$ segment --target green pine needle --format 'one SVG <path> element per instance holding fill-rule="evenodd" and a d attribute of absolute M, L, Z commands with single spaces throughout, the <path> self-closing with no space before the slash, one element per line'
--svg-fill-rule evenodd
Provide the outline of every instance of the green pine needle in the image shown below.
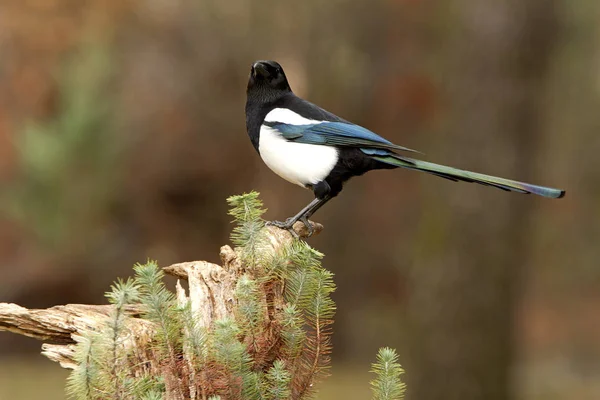
<path fill-rule="evenodd" d="M 308 317 L 323 320 L 331 320 L 335 314 L 336 308 L 334 301 L 330 297 L 335 290 L 335 285 L 333 281 L 333 273 L 324 269 L 320 269 L 313 272 L 314 288 L 311 286 L 310 301 L 310 305 L 307 309 Z"/>
<path fill-rule="evenodd" d="M 123 392 L 127 375 L 126 364 L 124 361 L 125 356 L 120 350 L 121 338 L 122 334 L 125 329 L 125 321 L 124 306 L 138 300 L 139 298 L 139 286 L 131 279 L 124 281 L 120 279 L 111 286 L 111 291 L 105 294 L 111 304 L 115 304 L 115 309 L 110 313 L 108 321 L 107 328 L 98 334 L 101 349 L 102 361 L 101 363 L 102 375 L 108 382 L 112 382 L 111 389 L 112 397 L 116 399 L 123 399 Z"/>
<path fill-rule="evenodd" d="M 284 249 L 286 256 L 293 264 L 304 269 L 310 269 L 321 268 L 321 259 L 323 258 L 323 254 L 309 246 L 305 241 L 295 241 Z"/>
<path fill-rule="evenodd" d="M 157 341 L 166 353 L 171 357 L 175 357 L 175 352 L 179 347 L 181 337 L 180 332 L 183 327 L 179 318 L 175 295 L 166 288 L 162 280 L 164 276 L 164 272 L 160 269 L 155 261 L 149 261 L 145 264 L 137 264 L 133 267 L 136 274 L 135 282 L 139 286 L 140 300 L 147 308 L 144 314 L 145 318 L 156 323 L 159 328 L 157 334 Z"/>
<path fill-rule="evenodd" d="M 204 366 L 207 356 L 207 348 L 208 334 L 206 329 L 199 325 L 197 318 L 192 311 L 190 302 L 188 302 L 182 311 L 181 309 L 184 328 L 186 333 L 185 342 L 185 346 L 190 352 L 193 358 L 192 362 L 198 371 L 205 367 Z"/>
<path fill-rule="evenodd" d="M 147 295 L 151 293 L 157 293 L 164 289 L 164 285 L 162 281 L 164 273 L 157 265 L 156 261 L 148 260 L 146 264 L 137 263 L 133 268 L 136 275 L 136 283 L 141 289 L 142 295 Z"/>
<path fill-rule="evenodd" d="M 250 400 L 266 400 L 265 391 L 264 372 L 260 371 L 251 371 L 243 374 L 243 381 L 242 398 Z"/>
<path fill-rule="evenodd" d="M 94 360 L 94 355 L 93 351 L 95 336 L 92 332 L 78 338 L 78 343 L 75 349 L 75 353 L 73 358 L 77 365 L 70 374 L 67 380 L 66 392 L 69 398 L 80 400 L 87 400 L 97 398 L 96 393 L 96 389 L 98 382 L 98 370 Z"/>
<path fill-rule="evenodd" d="M 300 312 L 294 304 L 289 304 L 284 307 L 283 314 L 282 329 L 281 334 L 286 347 L 286 351 L 292 359 L 297 358 L 301 351 L 307 335 L 303 329 L 304 324 Z"/>
<path fill-rule="evenodd" d="M 141 400 L 163 400 L 164 398 L 164 393 L 161 392 L 157 390 L 151 390 L 140 397 Z"/>
<path fill-rule="evenodd" d="M 233 216 L 236 223 L 240 224 L 245 222 L 258 221 L 266 210 L 262 208 L 263 204 L 259 197 L 259 193 L 254 191 L 238 195 L 230 196 L 227 200 L 231 208 L 229 212 L 229 215 Z"/>
<path fill-rule="evenodd" d="M 319 260 L 320 254 L 305 246 L 308 248 L 296 253 L 296 265 L 302 266 L 291 273 L 286 284 L 286 300 L 290 304 L 295 305 L 306 314 L 306 316 L 310 321 L 332 319 L 335 313 L 335 304 L 330 296 L 335 290 L 335 285 L 333 281 L 333 273 L 320 267 Z"/>
<path fill-rule="evenodd" d="M 283 251 L 290 263 L 287 269 L 285 283 L 285 297 L 288 307 L 285 311 L 284 326 L 282 336 L 287 351 L 295 357 L 288 359 L 291 363 L 290 370 L 293 374 L 292 395 L 296 398 L 304 398 L 311 395 L 314 381 L 323 376 L 330 364 L 329 353 L 331 349 L 331 327 L 336 308 L 331 296 L 336 287 L 333 281 L 333 274 L 321 267 L 322 254 L 312 248 L 302 241 L 295 241 Z"/>
<path fill-rule="evenodd" d="M 233 222 L 237 225 L 233 230 L 231 236 L 232 241 L 236 246 L 245 247 L 254 240 L 254 236 L 264 227 L 264 221 L 260 218 L 266 210 L 262 208 L 263 204 L 259 197 L 259 192 L 253 192 L 232 196 L 226 199 L 231 208 L 228 213 L 235 218 Z"/>
<path fill-rule="evenodd" d="M 261 250 L 267 242 L 264 233 L 264 222 L 261 217 L 266 210 L 262 208 L 262 201 L 258 198 L 259 194 L 255 191 L 241 195 L 231 196 L 227 200 L 231 208 L 228 214 L 234 217 L 234 222 L 236 225 L 232 231 L 231 238 L 237 249 L 243 262 L 250 267 L 256 267 L 259 263 L 261 255 Z"/>
<path fill-rule="evenodd" d="M 156 396 L 163 396 L 165 391 L 165 386 L 162 377 L 155 377 L 145 373 L 140 376 L 132 377 L 125 380 L 125 389 L 127 394 L 131 395 L 125 398 L 134 398 L 132 399 L 145 398 L 152 399 Z"/>
<path fill-rule="evenodd" d="M 273 400 L 284 400 L 289 398 L 291 394 L 290 386 L 291 380 L 291 374 L 285 367 L 285 363 L 281 360 L 276 360 L 273 365 L 269 370 L 266 376 L 266 378 L 268 385 L 268 399 Z"/>
<path fill-rule="evenodd" d="M 240 325 L 249 334 L 255 336 L 260 333 L 259 330 L 259 323 L 261 320 L 263 310 L 259 302 L 259 297 L 258 286 L 255 280 L 252 280 L 246 273 L 238 279 L 235 291 L 235 296 L 238 300 L 236 310 Z"/>
<path fill-rule="evenodd" d="M 133 280 L 128 278 L 128 279 L 124 281 L 119 278 L 111 287 L 111 291 L 105 293 L 105 297 L 109 300 L 109 303 L 117 305 L 117 307 L 122 307 L 127 304 L 131 304 L 137 302 L 139 298 L 140 293 L 139 292 L 140 286 Z"/>
<path fill-rule="evenodd" d="M 373 400 L 398 400 L 404 398 L 405 386 L 401 379 L 401 375 L 405 373 L 398 361 L 398 356 L 395 350 L 390 348 L 384 347 L 379 350 L 376 362 L 372 364 L 371 372 L 375 373 L 378 376 L 370 382 L 373 394 Z"/>
<path fill-rule="evenodd" d="M 140 301 L 147 307 L 143 317 L 157 324 L 157 330 L 155 338 L 156 348 L 160 351 L 169 363 L 173 372 L 177 372 L 178 359 L 178 355 L 181 351 L 183 346 L 183 334 L 184 324 L 181 320 L 181 313 L 177 305 L 175 296 L 171 291 L 167 290 L 163 282 L 164 273 L 158 266 L 156 262 L 150 260 L 145 264 L 137 264 L 133 267 L 136 274 L 135 282 L 140 288 Z M 177 388 L 182 396 L 183 388 Z"/>

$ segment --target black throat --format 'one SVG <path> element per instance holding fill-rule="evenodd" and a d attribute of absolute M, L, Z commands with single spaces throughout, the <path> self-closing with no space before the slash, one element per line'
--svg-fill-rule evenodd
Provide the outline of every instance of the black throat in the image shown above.
<path fill-rule="evenodd" d="M 260 130 L 262 124 L 266 116 L 274 107 L 268 104 L 261 103 L 261 102 L 248 96 L 245 109 L 246 117 L 246 122 L 247 132 L 256 151 L 258 151 L 259 144 Z"/>
<path fill-rule="evenodd" d="M 245 108 L 247 132 L 254 147 L 258 151 L 259 144 L 260 130 L 262 124 L 267 114 L 275 108 L 284 103 L 286 97 L 294 96 L 291 91 L 282 91 L 270 90 L 267 88 L 256 87 L 247 90 L 247 99 Z"/>

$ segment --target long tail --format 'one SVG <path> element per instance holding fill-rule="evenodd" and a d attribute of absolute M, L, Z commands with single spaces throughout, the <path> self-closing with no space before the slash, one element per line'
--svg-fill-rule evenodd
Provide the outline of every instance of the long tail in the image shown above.
<path fill-rule="evenodd" d="M 379 155 L 373 154 L 371 157 L 376 160 L 389 165 L 415 170 L 422 171 L 454 181 L 474 182 L 480 184 L 495 187 L 503 190 L 527 194 L 531 193 L 549 198 L 560 198 L 565 195 L 565 191 L 558 189 L 530 184 L 469 171 L 454 168 L 424 161 L 409 158 L 397 155 Z"/>

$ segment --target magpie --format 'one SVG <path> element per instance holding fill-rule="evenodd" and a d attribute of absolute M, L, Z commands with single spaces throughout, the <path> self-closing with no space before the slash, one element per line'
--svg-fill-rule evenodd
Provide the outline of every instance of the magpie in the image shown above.
<path fill-rule="evenodd" d="M 268 224 L 290 231 L 296 237 L 293 225 L 299 220 L 307 227 L 309 237 L 314 231 L 308 220 L 318 209 L 341 192 L 344 183 L 352 177 L 362 175 L 370 170 L 402 168 L 426 172 L 449 180 L 472 182 L 514 192 L 527 194 L 531 193 L 549 198 L 561 198 L 566 194 L 563 190 L 535 185 L 458 169 L 408 157 L 401 153 L 408 152 L 419 153 L 414 150 L 394 144 L 365 128 L 347 121 L 295 95 L 292 91 L 282 67 L 278 62 L 261 60 L 252 64 L 247 86 L 247 100 L 245 108 L 247 132 L 254 147 L 266 165 L 283 179 L 313 191 L 315 198 L 294 216 L 289 218 L 285 222 L 273 221 Z"/>

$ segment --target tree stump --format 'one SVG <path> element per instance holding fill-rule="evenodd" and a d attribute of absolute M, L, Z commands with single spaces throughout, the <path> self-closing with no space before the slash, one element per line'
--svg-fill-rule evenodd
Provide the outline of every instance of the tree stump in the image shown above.
<path fill-rule="evenodd" d="M 12 303 L 0 303 L 0 331 L 7 331 L 35 338 L 44 342 L 41 353 L 51 360 L 57 362 L 64 368 L 75 369 L 78 364 L 75 359 L 76 346 L 88 332 L 101 329 L 115 310 L 115 305 L 92 305 L 74 304 L 60 305 L 44 309 L 28 309 Z M 178 305 L 182 308 L 189 304 L 197 326 L 209 330 L 213 329 L 216 321 L 235 318 L 234 310 L 237 300 L 235 294 L 236 284 L 243 275 L 252 275 L 253 271 L 244 264 L 239 254 L 226 244 L 220 250 L 221 265 L 200 261 L 185 262 L 172 265 L 161 269 L 167 274 L 178 278 L 175 290 Z M 257 345 L 251 354 L 255 361 L 267 368 L 282 354 L 277 353 L 283 342 L 280 336 L 282 313 L 286 303 L 284 297 L 284 281 L 260 286 L 259 298 L 263 313 L 261 335 L 267 337 L 268 349 Z M 128 361 L 133 365 L 137 362 L 153 363 L 150 368 L 161 369 L 160 361 L 147 354 L 153 351 L 151 345 L 156 328 L 154 323 L 142 318 L 144 310 L 140 303 L 123 307 L 127 335 L 118 344 L 139 358 Z M 264 228 L 267 246 L 260 251 L 274 254 L 292 243 L 294 239 L 288 231 L 268 226 Z M 169 388 L 177 384 L 165 379 L 168 398 L 189 398 Z M 307 231 L 301 222 L 294 227 L 300 237 L 306 237 Z M 312 224 L 316 235 L 323 229 L 320 224 Z M 205 393 L 189 397 L 207 398 Z M 182 284 L 182 280 L 187 281 L 187 292 Z"/>

